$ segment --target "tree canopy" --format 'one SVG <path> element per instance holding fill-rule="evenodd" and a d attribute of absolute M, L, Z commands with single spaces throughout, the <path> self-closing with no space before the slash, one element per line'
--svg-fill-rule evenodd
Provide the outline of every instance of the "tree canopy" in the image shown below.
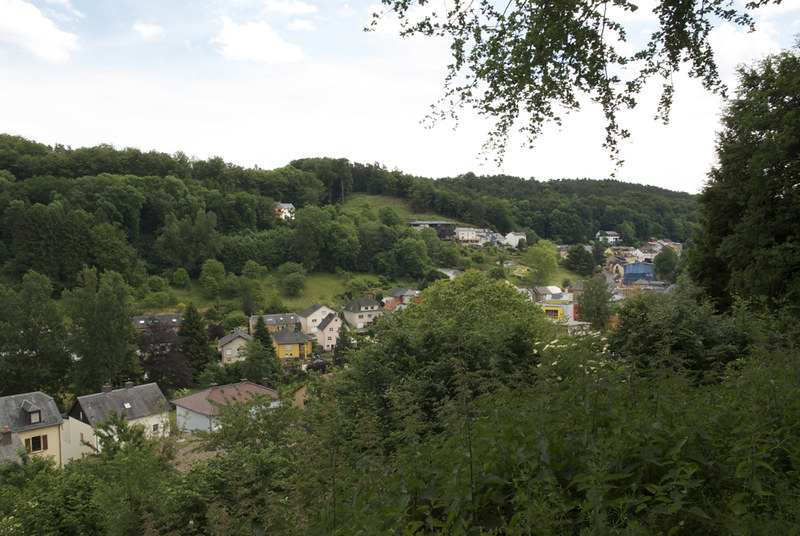
<path fill-rule="evenodd" d="M 695 239 L 697 250 L 690 260 L 689 269 L 692 277 L 725 307 L 731 305 L 733 295 L 747 299 L 764 297 L 775 306 L 783 301 L 795 303 L 800 299 L 800 249 L 797 223 L 800 219 L 800 195 L 798 191 L 800 171 L 800 57 L 796 50 L 771 56 L 751 67 L 742 67 L 739 71 L 740 85 L 723 118 L 724 129 L 719 135 L 717 150 L 719 165 L 711 171 L 709 180 L 699 199 L 703 222 Z"/>
<path fill-rule="evenodd" d="M 606 120 L 606 145 L 615 155 L 619 139 L 628 137 L 628 131 L 616 121 L 619 111 L 636 105 L 636 97 L 648 79 L 659 76 L 664 82 L 658 113 L 663 119 L 667 118 L 673 95 L 671 76 L 687 63 L 689 75 L 699 79 L 707 90 L 723 91 L 708 35 L 715 25 L 724 22 L 752 28 L 754 24 L 749 11 L 771 2 L 764 0 L 751 1 L 742 11 L 724 0 L 673 2 L 664 0 L 654 3 L 653 14 L 658 20 L 658 27 L 643 45 L 628 39 L 625 19 L 639 7 L 629 0 L 616 0 L 612 3 L 583 0 L 556 3 L 519 1 L 499 2 L 488 0 L 451 2 L 439 11 L 418 8 L 428 3 L 424 0 L 381 0 L 386 9 L 397 15 L 402 23 L 401 34 L 443 37 L 451 41 L 452 58 L 445 80 L 445 94 L 432 118 L 454 116 L 460 107 L 471 106 L 481 114 L 494 118 L 495 124 L 485 145 L 488 150 L 497 151 L 501 161 L 509 134 L 518 127 L 532 142 L 542 131 L 543 125 L 549 121 L 560 122 L 562 111 L 579 110 L 584 94 L 602 107 Z M 374 26 L 382 15 L 375 14 Z"/>

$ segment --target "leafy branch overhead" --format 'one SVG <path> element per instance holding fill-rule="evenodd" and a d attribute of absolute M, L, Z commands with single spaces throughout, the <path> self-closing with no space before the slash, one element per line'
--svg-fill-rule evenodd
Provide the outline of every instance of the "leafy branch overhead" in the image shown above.
<path fill-rule="evenodd" d="M 667 122 L 673 95 L 672 75 L 688 62 L 690 75 L 701 80 L 705 89 L 723 94 L 725 89 L 720 79 L 708 37 L 715 24 L 727 22 L 753 29 L 754 21 L 748 12 L 770 2 L 761 0 L 748 3 L 745 11 L 734 9 L 728 0 L 679 1 L 660 0 L 652 10 L 658 19 L 658 28 L 651 34 L 648 42 L 631 53 L 627 53 L 626 12 L 636 12 L 639 6 L 627 0 L 569 0 L 535 1 L 455 0 L 433 6 L 426 0 L 382 0 L 386 12 L 374 15 L 372 26 L 378 24 L 383 15 L 393 13 L 400 19 L 402 36 L 421 35 L 449 38 L 452 57 L 445 80 L 445 92 L 430 118 L 435 122 L 448 117 L 455 118 L 459 109 L 470 106 L 480 114 L 495 118 L 495 125 L 483 147 L 485 151 L 496 153 L 498 162 L 502 162 L 510 134 L 517 128 L 526 135 L 529 146 L 533 145 L 547 122 L 561 124 L 562 114 L 580 109 L 582 94 L 602 107 L 606 121 L 605 146 L 620 164 L 618 143 L 630 133 L 618 123 L 618 112 L 636 106 L 636 98 L 649 78 L 660 77 L 664 82 L 656 117 Z M 441 5 L 445 12 L 435 11 Z"/>

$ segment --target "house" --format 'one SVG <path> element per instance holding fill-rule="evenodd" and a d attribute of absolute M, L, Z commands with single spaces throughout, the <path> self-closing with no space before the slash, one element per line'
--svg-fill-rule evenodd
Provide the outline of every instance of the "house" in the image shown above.
<path fill-rule="evenodd" d="M 273 344 L 277 355 L 285 365 L 301 365 L 312 355 L 312 343 L 316 338 L 293 329 L 289 328 L 285 328 L 272 334 Z"/>
<path fill-rule="evenodd" d="M 619 257 L 614 255 L 610 255 L 612 256 L 607 257 L 604 269 L 612 273 L 615 279 L 621 278 L 624 273 L 624 269 L 627 264 L 624 258 Z"/>
<path fill-rule="evenodd" d="M 315 339 L 319 347 L 324 351 L 328 352 L 332 351 L 338 340 L 339 332 L 342 324 L 342 320 L 337 313 L 333 312 L 327 314 L 318 324 L 311 327 L 311 332 L 306 334 Z"/>
<path fill-rule="evenodd" d="M 566 259 L 568 256 L 571 249 L 571 245 L 557 245 L 557 255 L 562 259 Z"/>
<path fill-rule="evenodd" d="M 221 362 L 224 365 L 244 360 L 243 349 L 254 337 L 238 329 L 234 330 L 222 337 L 218 341 L 218 352 L 220 356 Z"/>
<path fill-rule="evenodd" d="M 421 303 L 418 290 L 400 287 L 396 287 L 383 298 L 383 311 L 388 313 L 401 310 L 407 307 L 409 304 L 414 302 Z"/>
<path fill-rule="evenodd" d="M 559 287 L 555 286 L 537 286 L 532 289 L 533 293 L 534 300 L 536 303 L 540 303 L 545 300 L 548 296 L 553 295 L 558 295 L 562 293 L 562 291 Z"/>
<path fill-rule="evenodd" d="M 189 432 L 198 430 L 209 431 L 216 430 L 219 426 L 218 422 L 221 411 L 221 407 L 236 404 L 248 403 L 262 397 L 269 401 L 269 407 L 279 406 L 278 395 L 276 390 L 244 380 L 237 383 L 221 386 L 214 384 L 208 388 L 186 396 L 171 400 L 176 408 L 176 417 L 178 428 L 183 432 Z"/>
<path fill-rule="evenodd" d="M 377 320 L 381 316 L 382 312 L 381 306 L 374 298 L 368 297 L 361 297 L 354 299 L 345 306 L 344 311 L 344 315 L 345 319 L 349 324 L 357 329 L 363 329 Z"/>
<path fill-rule="evenodd" d="M 479 229 L 468 227 L 457 227 L 454 231 L 455 235 L 455 239 L 460 243 L 466 245 L 482 245 L 479 237 L 480 231 Z"/>
<path fill-rule="evenodd" d="M 338 314 L 335 310 L 327 306 L 323 305 L 314 304 L 298 314 L 301 326 L 301 332 L 308 334 L 314 334 L 319 328 L 320 323 L 330 314 Z"/>
<path fill-rule="evenodd" d="M 134 316 L 132 319 L 137 332 L 145 331 L 149 329 L 151 325 L 157 322 L 163 326 L 168 326 L 176 331 L 180 329 L 182 317 L 178 314 L 163 314 L 161 315 L 150 315 Z"/>
<path fill-rule="evenodd" d="M 449 240 L 453 238 L 457 224 L 453 222 L 429 220 L 417 220 L 409 223 L 410 227 L 416 230 L 422 231 L 421 230 L 429 227 L 434 229 L 437 233 L 438 237 L 443 240 Z"/>
<path fill-rule="evenodd" d="M 571 295 L 567 294 L 553 294 L 547 296 L 540 302 L 542 309 L 547 317 L 552 320 L 565 321 L 575 320 L 575 310 Z"/>
<path fill-rule="evenodd" d="M 515 232 L 511 231 L 500 241 L 504 244 L 508 246 L 516 249 L 519 245 L 520 240 L 525 240 L 527 243 L 527 237 L 526 233 L 520 232 Z"/>
<path fill-rule="evenodd" d="M 301 319 L 298 314 L 292 313 L 280 313 L 274 314 L 261 315 L 269 332 L 275 332 L 285 328 L 294 328 L 296 325 L 301 324 Z M 259 315 L 251 315 L 249 321 L 249 331 L 253 335 Z"/>
<path fill-rule="evenodd" d="M 161 437 L 169 433 L 169 413 L 172 408 L 156 383 L 150 383 L 136 386 L 128 380 L 123 388 L 113 390 L 109 387 L 104 387 L 102 392 L 78 397 L 67 414 L 68 418 L 64 435 L 64 452 L 65 460 L 77 459 L 93 450 L 82 442 L 87 442 L 99 449 L 99 442 L 94 430 L 102 423 L 109 420 L 112 411 L 123 416 L 129 425 L 143 425 L 147 437 Z"/>
<path fill-rule="evenodd" d="M 613 231 L 598 231 L 596 234 L 596 239 L 599 241 L 604 241 L 611 245 L 621 242 L 621 237 L 617 232 Z"/>
<path fill-rule="evenodd" d="M 638 262 L 629 263 L 624 265 L 623 282 L 624 285 L 628 285 L 638 280 L 643 279 L 651 282 L 654 278 L 654 264 Z"/>
<path fill-rule="evenodd" d="M 580 298 L 584 291 L 584 286 L 586 282 L 585 280 L 580 280 L 567 287 L 567 291 L 571 293 L 575 302 L 580 302 Z"/>
<path fill-rule="evenodd" d="M 0 397 L 0 463 L 7 461 L 20 462 L 19 451 L 24 448 L 32 455 L 52 458 L 59 467 L 63 467 L 64 461 L 62 445 L 63 419 L 52 397 L 38 391 Z"/>
<path fill-rule="evenodd" d="M 289 203 L 285 203 L 278 202 L 276 205 L 276 210 L 278 217 L 282 220 L 290 220 L 294 218 L 295 208 L 293 204 Z"/>
<path fill-rule="evenodd" d="M 455 239 L 460 243 L 465 245 L 484 246 L 488 244 L 496 246 L 502 235 L 498 236 L 495 232 L 489 229 L 482 229 L 463 227 L 457 227 L 454 232 L 455 234 Z"/>

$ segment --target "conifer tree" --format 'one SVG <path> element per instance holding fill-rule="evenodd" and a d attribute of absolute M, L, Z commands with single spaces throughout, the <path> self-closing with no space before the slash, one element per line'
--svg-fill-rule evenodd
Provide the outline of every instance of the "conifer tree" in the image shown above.
<path fill-rule="evenodd" d="M 198 376 L 206 366 L 214 361 L 215 353 L 210 343 L 205 323 L 203 317 L 194 305 L 190 303 L 186 308 L 183 316 L 179 333 L 182 339 L 181 349 L 194 370 L 194 377 L 196 380 Z"/>

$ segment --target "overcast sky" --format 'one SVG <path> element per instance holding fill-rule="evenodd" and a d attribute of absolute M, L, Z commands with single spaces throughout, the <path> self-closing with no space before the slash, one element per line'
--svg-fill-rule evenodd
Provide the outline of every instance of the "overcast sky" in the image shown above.
<path fill-rule="evenodd" d="M 363 31 L 380 7 L 374 0 L 0 0 L 0 131 L 41 142 L 79 147 L 106 144 L 172 153 L 179 151 L 200 159 L 216 156 L 243 167 L 278 168 L 297 158 L 313 156 L 343 157 L 355 162 L 380 164 L 419 176 L 437 178 L 472 172 L 480 175 L 500 173 L 541 180 L 564 178 L 606 179 L 615 168 L 601 145 L 605 134 L 601 111 L 591 106 L 569 116 L 561 127 L 548 128 L 534 149 L 522 148 L 522 138 L 512 139 L 502 168 L 479 154 L 491 124 L 466 110 L 457 122 L 445 122 L 428 129 L 422 120 L 442 95 L 443 79 L 449 58 L 448 42 L 433 39 L 397 37 L 396 24 L 387 17 L 374 32 Z M 620 147 L 625 164 L 617 173 L 617 179 L 694 193 L 699 192 L 714 161 L 714 140 L 723 103 L 718 97 L 705 93 L 697 82 L 675 76 L 676 96 L 669 126 L 654 121 L 659 84 L 645 90 L 636 109 L 620 117 L 633 136 Z M 715 29 L 712 38 L 723 79 L 734 86 L 736 66 L 792 46 L 800 28 L 800 0 L 784 0 L 780 6 L 769 6 L 756 13 L 757 31 L 752 34 L 725 24 Z M 653 28 L 654 16 L 643 1 L 635 16 L 627 17 L 632 40 L 642 39 Z"/>

